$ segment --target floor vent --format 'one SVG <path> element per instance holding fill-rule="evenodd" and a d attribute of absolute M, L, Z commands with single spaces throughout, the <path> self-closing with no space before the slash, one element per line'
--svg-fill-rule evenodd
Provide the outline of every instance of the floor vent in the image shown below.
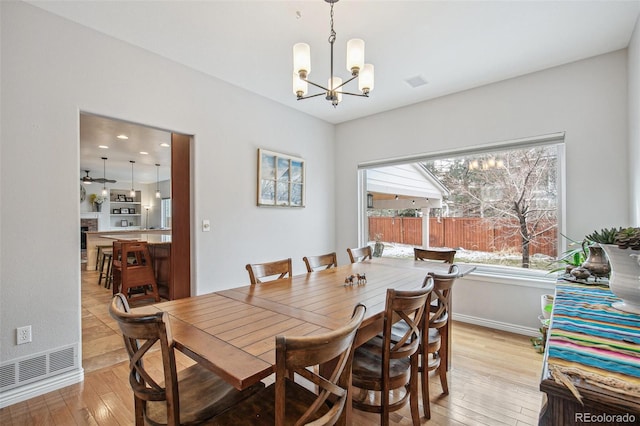
<path fill-rule="evenodd" d="M 10 362 L 0 365 L 0 390 L 5 391 L 23 385 L 40 380 L 75 369 L 79 368 L 78 361 L 77 346 L 73 345 L 34 355 L 14 360 Z"/>

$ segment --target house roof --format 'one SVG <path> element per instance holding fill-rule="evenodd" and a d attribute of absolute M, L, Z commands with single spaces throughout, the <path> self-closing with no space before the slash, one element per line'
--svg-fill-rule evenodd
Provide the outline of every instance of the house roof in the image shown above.
<path fill-rule="evenodd" d="M 413 208 L 440 207 L 443 198 L 449 195 L 449 190 L 431 173 L 422 165 L 418 163 L 413 163 L 366 169 L 367 192 L 373 195 L 374 208 L 400 209 Z"/>

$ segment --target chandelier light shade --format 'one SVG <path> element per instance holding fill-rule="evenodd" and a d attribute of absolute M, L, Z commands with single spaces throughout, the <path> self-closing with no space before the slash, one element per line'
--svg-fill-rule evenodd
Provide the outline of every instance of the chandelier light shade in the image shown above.
<path fill-rule="evenodd" d="M 132 172 L 131 186 L 130 197 L 135 197 L 136 193 L 135 194 L 134 183 L 134 165 L 135 161 L 131 160 L 130 160 Z"/>
<path fill-rule="evenodd" d="M 370 64 L 365 64 L 365 42 L 361 39 L 352 39 L 347 42 L 346 66 L 352 77 L 345 81 L 334 75 L 334 45 L 336 38 L 336 34 L 334 30 L 333 7 L 338 0 L 324 0 L 331 5 L 330 16 L 330 34 L 328 39 L 330 46 L 331 59 L 330 64 L 330 73 L 327 88 L 311 81 L 307 78 L 311 72 L 311 59 L 310 46 L 305 43 L 298 43 L 293 46 L 293 91 L 298 100 L 306 99 L 323 95 L 336 107 L 342 100 L 342 95 L 368 97 L 374 86 L 374 67 Z M 355 93 L 344 91 L 343 86 L 358 78 L 358 90 L 362 93 Z M 322 90 L 322 92 L 307 96 L 309 84 Z"/>
<path fill-rule="evenodd" d="M 156 187 L 155 198 L 160 199 L 161 197 L 161 193 L 159 189 L 159 170 L 160 164 L 156 163 L 155 165 L 157 170 L 157 176 Z"/>

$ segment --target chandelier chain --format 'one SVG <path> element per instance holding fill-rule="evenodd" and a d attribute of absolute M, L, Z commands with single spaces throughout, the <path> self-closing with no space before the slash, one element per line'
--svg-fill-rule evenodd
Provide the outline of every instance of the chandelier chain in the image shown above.
<path fill-rule="evenodd" d="M 336 38 L 336 34 L 334 30 L 334 10 L 333 12 L 334 3 L 331 3 L 330 8 L 330 30 L 331 28 L 329 39 L 328 37 L 328 42 L 332 44 L 335 42 Z"/>

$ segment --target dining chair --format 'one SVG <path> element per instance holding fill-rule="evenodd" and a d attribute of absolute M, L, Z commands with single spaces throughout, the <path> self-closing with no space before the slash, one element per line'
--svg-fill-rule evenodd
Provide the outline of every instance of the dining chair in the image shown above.
<path fill-rule="evenodd" d="M 351 263 L 355 263 L 363 261 L 367 259 L 372 259 L 372 251 L 370 246 L 363 247 L 357 248 L 352 249 L 347 247 L 347 250 Z"/>
<path fill-rule="evenodd" d="M 131 314 L 125 294 L 118 293 L 113 298 L 109 308 L 110 315 L 115 319 L 122 333 L 125 347 L 129 356 L 129 382 L 134 394 L 135 424 L 141 426 L 146 424 L 161 425 L 172 425 L 199 424 L 224 411 L 264 388 L 261 382 L 242 391 L 237 390 L 211 371 L 197 363 L 181 371 L 177 371 L 170 321 L 167 312 Z M 157 373 L 157 363 L 148 359 L 156 346 L 160 350 L 162 362 L 161 375 Z"/>
<path fill-rule="evenodd" d="M 414 260 L 440 260 L 446 263 L 453 264 L 456 250 L 440 250 L 430 249 L 414 248 Z"/>
<path fill-rule="evenodd" d="M 418 358 L 420 346 L 420 326 L 430 299 L 433 284 L 433 280 L 426 280 L 424 285 L 419 289 L 407 291 L 387 288 L 382 337 L 378 335 L 357 348 L 354 354 L 352 373 L 352 384 L 354 388 L 353 407 L 358 410 L 381 414 L 381 425 L 389 425 L 389 413 L 399 410 L 409 402 L 411 415 L 414 426 L 420 423 L 418 408 L 418 389 L 419 385 L 418 370 Z M 392 336 L 392 325 L 396 319 L 406 325 L 405 332 L 395 340 Z M 370 398 L 370 391 L 380 392 L 379 398 Z M 355 388 L 359 389 L 359 395 L 355 395 Z"/>
<path fill-rule="evenodd" d="M 257 264 L 247 264 L 246 268 L 249 274 L 251 285 L 266 282 L 261 280 L 261 278 L 278 276 L 272 280 L 281 279 L 287 277 L 291 277 L 292 273 L 292 262 L 291 258 L 276 261 Z"/>
<path fill-rule="evenodd" d="M 451 303 L 451 291 L 458 275 L 458 265 L 452 264 L 447 274 L 428 273 L 428 277 L 433 279 L 432 299 L 434 303 L 429 305 L 430 309 L 429 317 L 425 319 L 422 330 L 422 341 L 420 357 L 420 370 L 423 401 L 423 408 L 426 419 L 431 417 L 429 399 L 430 394 L 429 385 L 429 375 L 430 371 L 436 371 L 440 379 L 443 394 L 448 395 L 447 361 L 450 349 L 449 338 Z"/>
<path fill-rule="evenodd" d="M 322 255 L 315 256 L 311 256 L 303 257 L 303 260 L 307 269 L 307 272 L 311 273 L 320 268 L 325 269 L 329 269 L 332 267 L 337 267 L 337 255 L 335 251 L 331 253 Z"/>
<path fill-rule="evenodd" d="M 276 337 L 276 377 L 274 383 L 215 418 L 211 424 L 240 426 L 245 425 L 333 425 L 344 416 L 344 410 L 349 399 L 354 338 L 367 310 L 364 305 L 358 304 L 354 309 L 351 319 L 342 327 L 328 333 L 299 336 L 285 336 L 281 335 Z M 321 375 L 312 367 L 332 362 L 330 374 Z"/>
<path fill-rule="evenodd" d="M 152 261 L 148 246 L 146 242 L 136 241 L 113 241 L 113 258 L 112 262 L 114 293 L 120 292 L 127 297 L 128 302 L 147 299 L 151 299 L 155 302 L 159 302 L 160 298 Z"/>

